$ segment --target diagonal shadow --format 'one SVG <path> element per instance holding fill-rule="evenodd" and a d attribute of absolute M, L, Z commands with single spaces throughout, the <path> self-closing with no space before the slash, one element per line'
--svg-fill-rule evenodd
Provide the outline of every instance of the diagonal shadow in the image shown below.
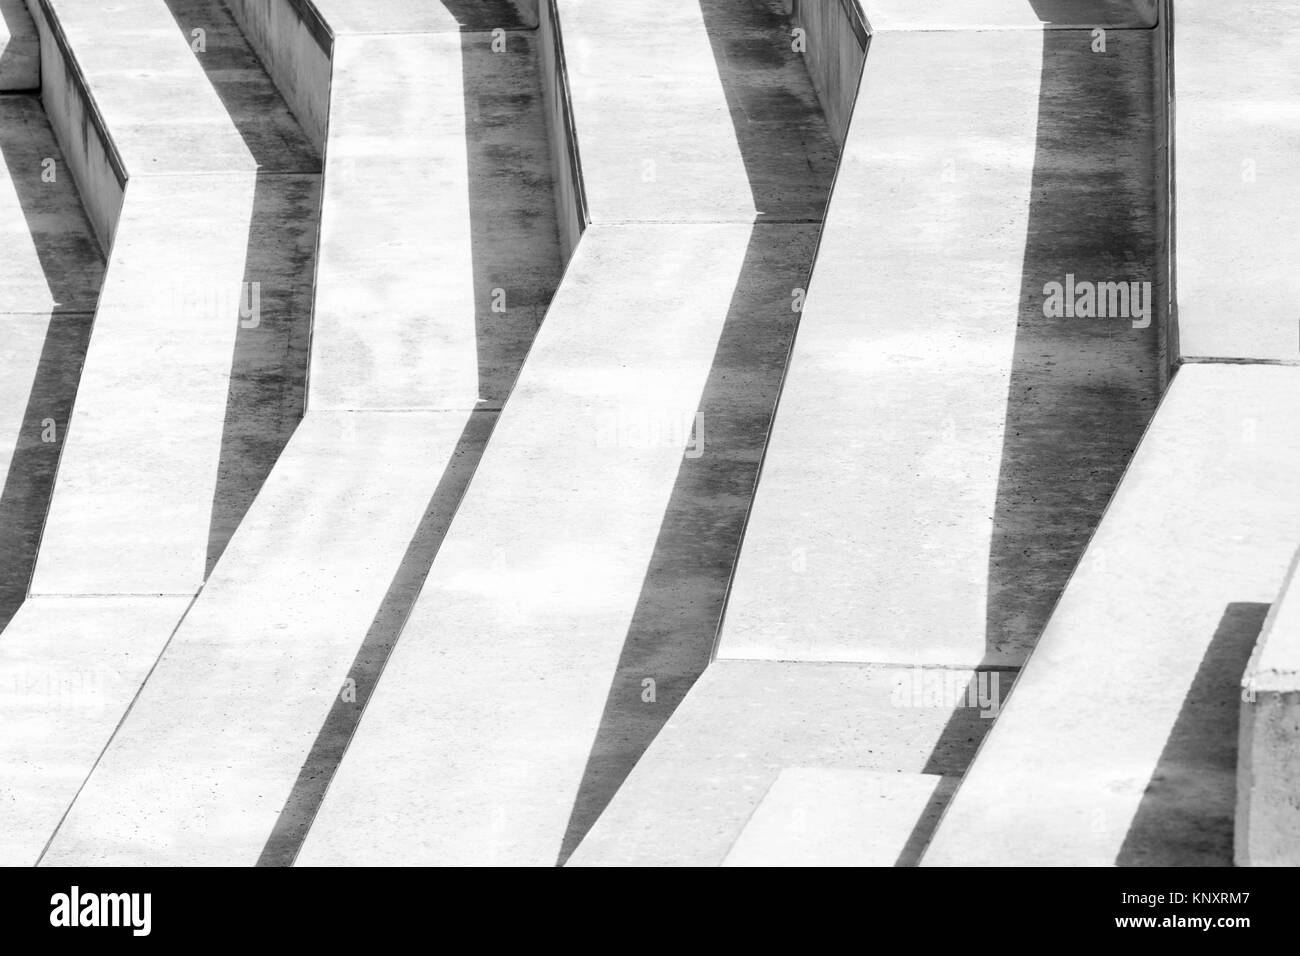
<path fill-rule="evenodd" d="M 754 200 L 755 223 L 697 412 L 696 429 L 678 472 L 556 862 L 566 862 L 709 663 L 794 332 L 791 290 L 807 286 L 839 153 L 803 62 L 788 43 L 791 27 L 779 0 L 699 0 Z M 654 701 L 643 700 L 644 679 L 655 680 Z"/>
<path fill-rule="evenodd" d="M 1045 318 L 1044 284 L 1067 280 L 1153 282 L 1149 302 L 1162 303 L 1166 278 L 1159 265 L 1156 161 L 1151 136 L 1155 121 L 1155 46 L 1153 30 L 1108 30 L 1106 52 L 1094 52 L 1090 30 L 1045 30 L 1027 235 L 989 558 L 984 670 L 1018 664 L 1038 639 L 1101 517 L 1156 407 L 1160 390 L 1158 333 L 1164 317 L 1156 308 L 1146 329 L 1135 329 L 1127 318 Z M 1058 0 L 1029 0 L 1042 22 L 1049 22 L 1061 10 Z M 941 735 L 935 754 L 965 729 L 956 714 Z M 924 772 L 938 772 L 932 755 Z"/>
<path fill-rule="evenodd" d="M 421 589 L 496 422 L 498 407 L 507 397 L 559 282 L 563 270 L 535 33 L 509 27 L 519 22 L 508 3 L 481 5 L 442 0 L 460 22 L 475 313 L 481 397 L 464 430 L 349 670 L 356 687 L 355 701 L 335 698 L 257 861 L 257 866 L 289 866 L 294 862 Z M 507 28 L 505 55 L 491 52 L 491 29 Z M 505 291 L 506 312 L 494 310 L 497 289 Z"/>
<path fill-rule="evenodd" d="M 1237 602 L 1228 605 L 1206 650 L 1115 861 L 1118 866 L 1233 866 L 1233 858 L 1241 681 L 1270 609 L 1270 604 Z"/>
<path fill-rule="evenodd" d="M 0 325 L 7 343 L 4 374 L 19 374 L 18 363 L 38 337 L 41 342 L 28 397 L 15 435 L 1 438 L 14 448 L 0 491 L 0 632 L 25 600 L 53 490 L 57 467 L 88 345 L 104 267 L 102 255 L 38 98 L 25 94 L 0 94 L 0 151 L 7 175 L 0 189 L 13 189 L 49 295 L 39 301 L 0 300 Z M 54 160 L 55 181 L 47 182 L 44 176 L 46 158 Z"/>
<path fill-rule="evenodd" d="M 177 297 L 201 306 L 209 320 L 237 324 L 204 575 L 209 575 L 304 414 L 308 345 L 314 289 L 314 267 L 320 207 L 320 160 L 228 10 L 219 0 L 163 0 L 248 149 L 257 168 L 242 288 L 179 290 Z"/>

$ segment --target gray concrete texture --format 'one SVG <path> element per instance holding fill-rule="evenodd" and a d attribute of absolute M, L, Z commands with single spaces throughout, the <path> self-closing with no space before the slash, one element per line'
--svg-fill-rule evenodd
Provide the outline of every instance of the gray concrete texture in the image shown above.
<path fill-rule="evenodd" d="M 1286 245 L 1298 180 L 1280 170 L 1292 149 L 1291 0 L 1229 18 L 1202 0 L 1178 4 L 1178 194 L 1161 147 L 1168 6 L 1149 0 L 862 1 L 873 35 L 865 62 L 836 2 L 817 7 L 808 51 L 795 51 L 783 0 L 541 0 L 315 0 L 324 33 L 280 0 L 139 0 L 112 7 L 50 0 L 72 60 L 20 3 L 0 0 L 0 335 L 0 615 L 0 863 L 136 865 L 533 864 L 612 865 L 1229 864 L 1260 863 L 1295 859 L 1293 599 L 1277 596 L 1300 533 L 1295 497 L 1297 365 Z M 1044 311 L 1049 283 L 1142 282 L 1147 314 L 1073 318 Z M 559 85 L 567 78 L 591 225 L 581 234 Z M 1169 315 L 1168 201 L 1177 209 L 1178 307 Z M 1250 670 L 1263 695 L 1242 705 L 1238 687 L 1272 602 L 1271 623 Z M 239 322 L 248 284 L 257 283 L 257 321 Z M 551 17 L 559 17 L 568 75 L 559 76 Z M 1183 365 L 1156 411 L 1166 360 Z M 997 682 L 991 713 L 972 693 Z"/>

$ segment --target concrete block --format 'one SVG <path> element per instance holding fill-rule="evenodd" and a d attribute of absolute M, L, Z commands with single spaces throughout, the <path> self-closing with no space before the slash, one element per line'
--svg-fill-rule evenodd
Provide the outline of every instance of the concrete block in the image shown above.
<path fill-rule="evenodd" d="M 1235 835 L 1235 863 L 1239 866 L 1300 866 L 1300 556 L 1298 552 L 1280 594 L 1271 609 L 1243 679 L 1238 756 L 1238 784 Z"/>
<path fill-rule="evenodd" d="M 1156 171 L 1149 147 L 1153 109 L 1151 32 L 1124 32 L 1112 37 L 1109 58 L 1098 59 L 1072 33 L 882 33 L 874 38 L 737 566 L 719 645 L 719 658 L 1017 666 L 1034 644 L 1147 422 L 1158 396 L 1157 316 L 1080 318 L 1045 315 L 1047 283 L 1079 279 L 1152 283 L 1146 303 L 1158 302 Z M 1114 109 L 1071 113 L 1065 103 L 1108 102 Z"/>
<path fill-rule="evenodd" d="M 1225 17 L 1223 5 L 1206 0 L 1178 0 L 1173 45 L 1176 99 L 1174 148 L 1176 152 L 1177 357 L 1184 361 L 1228 358 L 1300 362 L 1300 274 L 1291 266 L 1300 256 L 1300 178 L 1294 171 L 1293 158 L 1300 149 L 1300 79 L 1293 66 L 1300 58 L 1300 37 L 1291 27 L 1300 13 L 1298 0 L 1250 0 L 1232 5 L 1232 16 Z"/>
<path fill-rule="evenodd" d="M 1300 539 L 1300 503 L 1293 478 L 1300 463 L 1300 369 L 1274 366 L 1185 365 L 1178 371 L 1122 482 L 1005 707 L 944 817 L 924 860 L 926 865 L 1230 865 L 1232 860 L 1241 676 Z"/>

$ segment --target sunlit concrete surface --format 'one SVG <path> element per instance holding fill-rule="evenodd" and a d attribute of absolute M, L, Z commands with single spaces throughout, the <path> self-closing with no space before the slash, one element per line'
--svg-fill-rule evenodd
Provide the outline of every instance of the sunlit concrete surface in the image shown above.
<path fill-rule="evenodd" d="M 96 597 L 38 598 L 26 602 L 0 639 L 0 718 L 5 729 L 0 751 L 0 866 L 34 866 L 111 735 L 191 600 L 184 596 L 164 598 Z"/>
<path fill-rule="evenodd" d="M 1116 31 L 1105 55 L 1093 53 L 1087 31 L 987 32 L 880 33 L 873 39 L 818 261 L 799 328 L 736 574 L 719 648 L 720 658 L 1015 666 L 1032 645 L 1146 424 L 1158 392 L 1155 162 L 1152 155 L 1153 69 L 1150 31 Z M 1146 319 L 1045 316 L 1045 284 L 1072 276 L 1084 281 L 1149 282 Z"/>
<path fill-rule="evenodd" d="M 871 772 L 877 776 L 856 786 L 822 789 L 823 825 L 830 828 L 829 815 L 845 822 L 845 840 L 869 841 L 877 863 L 889 847 L 896 852 L 886 865 L 915 862 L 936 813 L 952 788 L 943 778 L 961 774 L 992 721 L 976 706 L 953 709 L 951 696 L 929 695 L 913 669 L 868 665 L 719 661 L 700 679 L 569 861 L 571 865 L 719 865 L 724 863 L 782 773 L 796 767 L 828 774 Z M 768 835 L 751 834 L 746 852 L 778 853 L 774 831 L 790 824 L 767 823 Z M 861 789 L 869 784 L 885 806 L 876 809 L 860 801 Z M 968 687 L 972 673 L 957 673 L 952 686 Z M 917 801 L 917 788 L 933 785 L 932 797 Z M 909 778 L 895 789 L 884 781 L 889 775 Z M 1010 687 L 1012 674 L 998 681 L 999 695 Z"/>
<path fill-rule="evenodd" d="M 44 863 L 279 865 L 291 863 L 453 516 L 562 269 L 534 41 L 527 32 L 511 32 L 504 53 L 492 53 L 490 32 L 374 35 L 336 33 L 308 411 L 52 843 Z M 505 312 L 493 310 L 494 290 L 503 289 Z"/>
<path fill-rule="evenodd" d="M 70 235 L 60 244 L 57 214 L 29 216 L 32 238 L 55 297 L 96 311 L 88 347 L 51 334 L 46 349 L 64 353 L 58 375 L 37 363 L 35 397 L 63 382 L 72 411 L 58 416 L 58 440 L 48 462 L 30 453 L 14 457 L 7 486 L 22 492 L 59 464 L 48 517 L 28 499 L 22 515 L 41 536 L 31 595 L 0 638 L 0 666 L 26 689 L 0 702 L 15 718 L 0 741 L 0 761 L 22 770 L 11 778 L 5 808 L 16 820 L 11 851 L 21 863 L 35 863 L 199 587 L 234 523 L 300 414 L 320 163 L 224 8 L 185 0 L 110 9 L 58 1 L 48 5 L 61 25 L 112 143 L 101 142 L 96 124 L 80 124 L 78 148 L 118 149 L 129 177 L 99 300 L 75 287 L 56 287 L 62 269 L 97 288 L 103 267 L 79 268 Z M 70 63 L 60 61 L 54 73 L 65 86 L 45 91 L 61 112 L 79 97 Z M 191 24 L 204 31 L 205 44 L 193 47 Z M 43 148 L 36 126 L 23 148 Z M 75 744 L 51 741 L 50 734 L 76 737 Z"/>
<path fill-rule="evenodd" d="M 787 44 L 788 24 L 763 6 L 686 0 L 644 8 L 569 0 L 559 4 L 592 219 L 423 590 L 298 858 L 298 863 L 494 863 L 552 865 L 567 857 L 707 662 L 795 317 L 792 290 L 804 287 L 837 154 L 806 72 Z M 647 677 L 654 685 L 654 706 L 646 705 Z"/>
<path fill-rule="evenodd" d="M 1296 0 L 1251 0 L 1234 4 L 1228 17 L 1222 5 L 1204 0 L 1178 0 L 1174 7 L 1175 135 L 1177 162 L 1175 209 L 1178 298 L 1177 333 L 1180 357 L 1189 360 L 1248 359 L 1300 363 L 1300 272 L 1292 266 L 1300 257 L 1300 232 L 1294 225 L 1300 214 L 1300 177 L 1295 174 L 1294 158 L 1300 150 L 1300 79 L 1293 66 L 1300 58 L 1300 37 L 1292 27 L 1300 13 Z"/>
<path fill-rule="evenodd" d="M 1231 865 L 1237 764 L 1237 718 L 1242 677 L 1269 607 L 1277 597 L 1300 534 L 1300 498 L 1295 493 L 1294 467 L 1300 455 L 1300 368 L 1188 364 L 1178 372 L 1112 503 L 999 718 L 943 819 L 924 861 L 931 865 Z"/>
<path fill-rule="evenodd" d="M 0 249 L 0 336 L 5 344 L 0 354 L 0 632 L 26 596 L 49 499 L 59 452 L 66 430 L 104 269 L 103 258 L 79 200 L 76 187 L 38 99 L 28 94 L 0 94 Z"/>

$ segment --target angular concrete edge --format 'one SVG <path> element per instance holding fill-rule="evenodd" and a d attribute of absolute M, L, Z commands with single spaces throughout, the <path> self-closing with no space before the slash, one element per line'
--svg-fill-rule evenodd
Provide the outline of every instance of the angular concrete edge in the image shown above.
<path fill-rule="evenodd" d="M 42 102 L 102 249 L 108 255 L 124 200 L 128 171 L 107 126 L 50 0 L 26 0 L 40 38 L 41 77 L 40 84 Z"/>
<path fill-rule="evenodd" d="M 794 0 L 791 15 L 797 27 L 805 31 L 805 60 L 824 112 L 838 145 L 842 148 L 846 140 L 853 108 L 857 98 L 870 40 L 870 32 L 858 0 L 842 0 L 838 3 L 829 3 L 822 0 Z"/>
<path fill-rule="evenodd" d="M 318 154 L 323 154 L 326 141 L 332 78 L 333 32 L 312 0 L 225 0 L 239 26 Z"/>
<path fill-rule="evenodd" d="M 561 20 L 556 0 L 541 0 L 540 11 L 539 50 L 543 96 L 547 116 L 559 221 L 562 259 L 568 262 L 590 221 L 572 102 Z"/>
<path fill-rule="evenodd" d="M 1237 866 L 1300 866 L 1300 554 L 1298 550 L 1278 599 L 1272 606 L 1243 679 L 1239 729 L 1237 796 L 1234 857 Z"/>

